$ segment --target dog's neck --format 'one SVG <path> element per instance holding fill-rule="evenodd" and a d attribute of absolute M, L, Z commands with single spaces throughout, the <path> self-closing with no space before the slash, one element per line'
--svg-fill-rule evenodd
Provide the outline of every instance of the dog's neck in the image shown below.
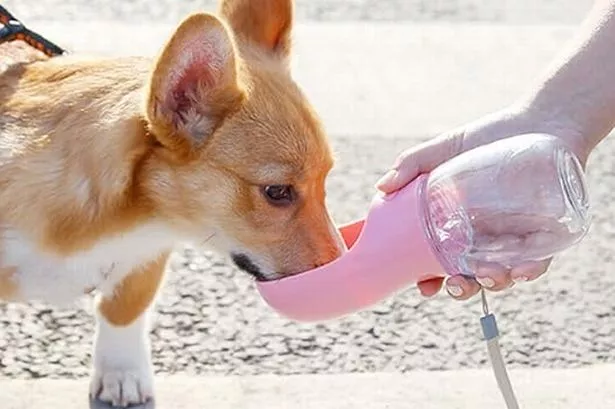
<path fill-rule="evenodd" d="M 151 143 L 142 115 L 145 87 L 150 61 L 134 58 L 91 62 L 86 60 L 77 61 L 70 57 L 59 57 L 27 65 L 15 65 L 0 75 L 0 211 L 3 223 L 9 223 L 36 236 L 43 245 L 56 252 L 68 253 L 91 246 L 101 237 L 113 232 L 130 230 L 154 217 L 155 209 L 141 177 L 143 167 L 150 167 Z"/>

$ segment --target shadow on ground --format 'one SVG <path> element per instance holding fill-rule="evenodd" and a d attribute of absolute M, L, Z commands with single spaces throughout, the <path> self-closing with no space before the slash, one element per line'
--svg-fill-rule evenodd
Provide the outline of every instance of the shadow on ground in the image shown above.
<path fill-rule="evenodd" d="M 117 409 L 117 407 L 114 407 L 107 403 L 102 402 L 98 400 L 90 400 L 90 403 L 89 408 L 92 409 Z M 155 401 L 149 401 L 149 402 L 143 405 L 136 405 L 130 406 L 127 408 L 132 409 L 155 409 L 156 405 L 155 406 Z"/>

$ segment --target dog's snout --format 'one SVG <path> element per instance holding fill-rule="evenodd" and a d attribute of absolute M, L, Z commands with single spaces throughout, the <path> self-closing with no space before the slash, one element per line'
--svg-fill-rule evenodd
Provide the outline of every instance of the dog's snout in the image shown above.
<path fill-rule="evenodd" d="M 335 237 L 332 242 L 325 245 L 318 250 L 316 260 L 312 263 L 312 268 L 318 268 L 328 264 L 332 262 L 336 259 L 342 256 L 345 250 L 344 246 L 339 244 Z"/>
<path fill-rule="evenodd" d="M 342 254 L 342 250 L 337 248 L 335 248 L 328 252 L 323 256 L 317 260 L 314 266 L 314 268 L 322 267 L 323 266 L 330 263 L 341 256 Z"/>

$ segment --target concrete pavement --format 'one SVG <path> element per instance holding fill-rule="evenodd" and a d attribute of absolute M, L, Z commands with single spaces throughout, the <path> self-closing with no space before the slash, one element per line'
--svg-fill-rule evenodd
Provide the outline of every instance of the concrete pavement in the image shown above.
<path fill-rule="evenodd" d="M 460 370 L 439 372 L 427 371 L 414 371 L 406 374 L 384 373 L 279 376 L 269 375 L 238 377 L 171 376 L 158 379 L 156 404 L 142 408 L 175 409 L 382 409 L 493 409 L 505 407 L 490 370 Z M 604 365 L 590 368 L 559 370 L 539 369 L 511 371 L 510 375 L 521 409 L 567 409 L 615 407 L 615 391 L 612 380 L 615 375 L 615 365 Z M 0 400 L 2 409 L 82 409 L 87 407 L 86 393 L 88 384 L 83 381 L 51 380 L 23 381 L 14 380 L 0 382 Z M 104 409 L 104 405 L 92 403 L 91 408 Z"/>

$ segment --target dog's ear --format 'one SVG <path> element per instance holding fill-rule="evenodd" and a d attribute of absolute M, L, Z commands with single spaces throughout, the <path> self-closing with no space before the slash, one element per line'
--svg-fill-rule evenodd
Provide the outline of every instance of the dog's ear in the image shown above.
<path fill-rule="evenodd" d="M 293 0 L 221 0 L 219 7 L 219 14 L 228 21 L 235 35 L 240 39 L 258 45 L 267 51 L 285 59 L 290 55 L 291 47 L 291 33 L 293 24 L 294 6 Z"/>
<path fill-rule="evenodd" d="M 202 145 L 224 117 L 241 103 L 242 95 L 237 76 L 237 67 L 234 43 L 225 24 L 212 15 L 204 13 L 190 15 L 179 26 L 164 47 L 154 66 L 150 82 L 147 100 L 147 118 L 153 134 L 162 145 L 179 153 L 195 152 Z"/>

